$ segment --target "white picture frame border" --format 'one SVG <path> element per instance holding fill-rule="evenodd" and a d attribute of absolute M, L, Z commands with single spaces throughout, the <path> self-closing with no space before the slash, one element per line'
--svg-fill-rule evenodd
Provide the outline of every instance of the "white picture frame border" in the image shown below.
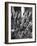
<path fill-rule="evenodd" d="M 28 3 L 30 4 L 25 3 L 27 4 L 19 3 L 11 3 L 7 2 L 9 3 L 8 6 L 8 43 L 22 43 L 20 42 L 24 43 L 23 42 L 27 43 L 28 42 L 32 42 L 33 41 L 34 43 L 35 39 L 35 31 L 36 33 L 35 28 L 35 23 L 36 25 L 35 21 L 36 17 L 35 19 L 35 3 L 34 5 L 31 3 L 32 4 Z M 33 11 L 32 9 L 33 15 L 32 13 L 33 20 L 32 18 L 33 24 L 33 29 L 31 30 L 33 30 L 32 34 L 33 38 L 31 39 L 17 39 L 13 40 L 15 39 L 11 40 L 11 22 L 10 24 L 11 20 L 11 6 L 15 6 L 22 7 L 32 7 Z M 19 4 L 20 4 L 20 5 L 19 6 Z"/>

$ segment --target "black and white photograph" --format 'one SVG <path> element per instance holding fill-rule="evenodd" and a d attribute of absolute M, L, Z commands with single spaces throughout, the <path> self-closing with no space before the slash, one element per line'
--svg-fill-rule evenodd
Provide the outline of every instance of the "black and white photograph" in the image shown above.
<path fill-rule="evenodd" d="M 6 30 L 7 28 L 8 30 L 4 32 L 6 32 L 6 36 L 5 41 L 8 43 L 21 43 L 26 42 L 24 43 L 35 42 L 36 41 L 36 37 L 35 39 L 36 36 L 35 34 L 36 32 L 36 27 L 35 29 L 36 25 L 36 18 L 35 20 L 36 16 L 35 11 L 36 11 L 35 7 L 35 3 L 30 4 L 28 3 L 16 3 L 18 4 L 14 3 L 6 3 L 6 23 L 7 21 L 6 26 Z M 7 10 L 8 10 L 8 11 L 7 12 Z M 8 19 L 9 20 L 7 20 L 7 19 Z"/>
<path fill-rule="evenodd" d="M 23 16 L 21 13 L 22 10 L 21 9 L 22 7 L 11 7 L 11 39 L 19 39 L 26 38 L 24 39 L 28 38 L 32 38 L 32 8 L 30 7 L 23 7 L 24 10 L 23 11 Z"/>

